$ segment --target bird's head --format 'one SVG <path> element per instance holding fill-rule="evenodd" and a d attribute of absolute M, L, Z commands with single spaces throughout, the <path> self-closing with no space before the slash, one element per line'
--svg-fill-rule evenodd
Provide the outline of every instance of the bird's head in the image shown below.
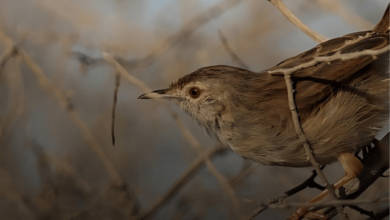
<path fill-rule="evenodd" d="M 185 111 L 209 133 L 212 131 L 215 125 L 216 117 L 220 117 L 223 112 L 228 109 L 231 103 L 231 99 L 235 96 L 235 87 L 236 81 L 242 75 L 249 72 L 249 71 L 233 67 L 225 66 L 212 66 L 204 68 L 198 70 L 181 78 L 174 82 L 166 89 L 157 90 L 152 92 L 141 95 L 138 99 L 166 99 L 176 104 Z"/>

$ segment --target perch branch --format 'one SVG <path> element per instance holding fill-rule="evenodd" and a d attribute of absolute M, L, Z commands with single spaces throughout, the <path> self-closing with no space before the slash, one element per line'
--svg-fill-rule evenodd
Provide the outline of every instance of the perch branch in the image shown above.
<path fill-rule="evenodd" d="M 389 156 L 388 152 L 389 140 L 389 133 L 380 141 L 374 140 L 373 142 L 375 147 L 367 146 L 362 149 L 363 153 L 363 157 L 362 162 L 364 164 L 364 168 L 362 172 L 358 178 L 353 179 L 344 177 L 335 183 L 333 185 L 341 199 L 354 199 L 361 195 L 366 189 L 380 177 L 382 176 L 385 171 L 389 169 Z M 329 207 L 314 212 L 317 214 L 322 214 L 327 213 L 328 217 L 330 218 L 337 214 L 333 207 Z M 321 200 L 329 199 L 329 196 L 325 189 L 325 191 L 315 197 L 308 202 L 310 203 L 317 202 Z M 293 215 L 297 216 L 301 216 L 306 213 L 309 208 L 305 207 L 300 207 Z"/>
<path fill-rule="evenodd" d="M 295 98 L 294 98 L 292 82 L 291 78 L 291 74 L 285 74 L 285 78 L 287 87 L 288 94 L 289 106 L 291 111 L 294 124 L 297 134 L 303 145 L 309 160 L 315 169 L 317 173 L 321 179 L 325 184 L 325 186 L 328 190 L 333 199 L 337 200 L 337 197 L 333 188 L 329 183 L 327 179 L 320 168 L 319 165 L 315 159 L 308 141 L 302 130 L 297 111 L 297 107 L 295 103 Z M 342 216 L 344 220 L 345 220 L 349 219 L 342 206 L 340 205 L 336 205 L 337 208 L 339 212 Z"/>

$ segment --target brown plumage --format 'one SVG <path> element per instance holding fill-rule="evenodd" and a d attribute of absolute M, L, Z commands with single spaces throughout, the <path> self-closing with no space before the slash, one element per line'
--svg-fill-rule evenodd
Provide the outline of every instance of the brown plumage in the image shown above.
<path fill-rule="evenodd" d="M 259 73 L 234 67 L 220 65 L 202 68 L 181 78 L 176 82 L 171 84 L 169 89 L 161 90 L 140 96 L 140 98 L 167 98 L 181 107 L 210 134 L 214 135 L 223 143 L 229 146 L 239 155 L 263 164 L 299 167 L 311 165 L 295 131 L 288 103 L 286 86 L 284 78 L 279 76 L 271 76 L 268 72 L 297 66 L 319 57 L 330 56 L 338 52 L 345 54 L 367 50 L 379 50 L 389 45 L 389 7 L 384 17 L 373 30 L 353 33 L 327 41 L 307 51 L 280 63 L 274 67 Z M 365 145 L 369 144 L 383 125 L 387 123 L 389 115 L 389 51 L 374 57 L 367 55 L 352 59 L 318 63 L 294 72 L 293 79 L 296 93 L 295 98 L 299 113 L 303 130 L 310 144 L 316 159 L 320 164 L 327 164 L 339 160 L 349 176 L 356 177 L 363 167 L 360 161 L 352 155 Z"/>

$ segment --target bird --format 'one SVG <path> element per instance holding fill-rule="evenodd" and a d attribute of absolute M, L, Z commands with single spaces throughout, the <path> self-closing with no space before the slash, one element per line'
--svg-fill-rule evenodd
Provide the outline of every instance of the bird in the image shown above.
<path fill-rule="evenodd" d="M 215 137 L 222 143 L 230 148 L 238 155 L 264 165 L 296 167 L 312 167 L 301 141 L 297 135 L 288 102 L 288 93 L 284 76 L 268 74 L 286 69 L 303 66 L 292 73 L 292 77 L 295 101 L 302 130 L 308 141 L 315 159 L 319 165 L 326 165 L 337 161 L 341 162 L 346 175 L 352 178 L 358 177 L 364 167 L 360 159 L 354 156 L 362 147 L 370 144 L 382 127 L 388 123 L 389 111 L 389 4 L 383 17 L 372 30 L 356 32 L 326 41 L 313 48 L 281 62 L 275 66 L 260 72 L 256 72 L 232 66 L 218 65 L 200 68 L 194 72 L 184 76 L 169 85 L 169 88 L 157 90 L 141 95 L 137 99 L 165 99 L 177 105 L 191 116 L 210 136 Z M 330 57 L 337 54 L 347 56 L 356 52 L 369 51 L 377 51 L 381 49 L 385 51 L 374 56 L 364 55 L 349 59 L 335 59 L 328 61 L 317 61 L 312 65 L 304 65 L 320 57 Z"/>

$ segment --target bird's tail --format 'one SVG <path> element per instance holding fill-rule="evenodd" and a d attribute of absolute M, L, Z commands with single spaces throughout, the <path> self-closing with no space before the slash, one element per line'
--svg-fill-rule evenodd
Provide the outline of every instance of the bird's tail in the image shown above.
<path fill-rule="evenodd" d="M 382 18 L 379 23 L 375 26 L 373 30 L 376 32 L 381 33 L 385 33 L 389 32 L 390 26 L 389 22 L 390 18 L 389 15 L 389 9 L 390 3 L 387 7 L 383 17 Z"/>

